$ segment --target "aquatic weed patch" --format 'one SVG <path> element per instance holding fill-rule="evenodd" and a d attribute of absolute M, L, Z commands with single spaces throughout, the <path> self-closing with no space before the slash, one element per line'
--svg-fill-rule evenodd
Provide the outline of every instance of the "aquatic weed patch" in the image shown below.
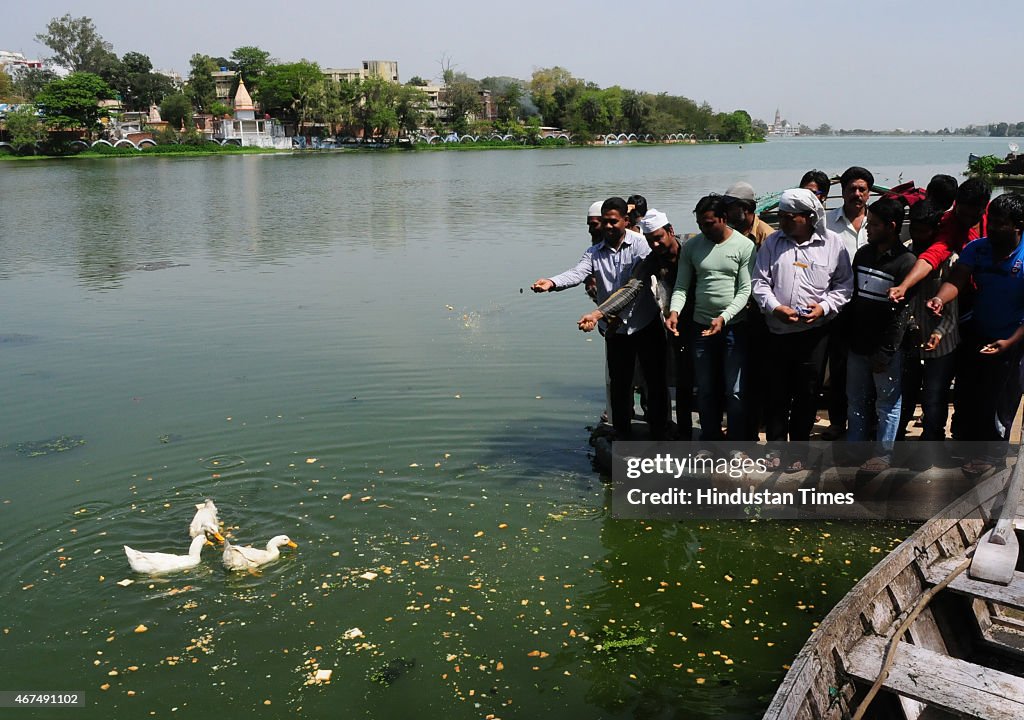
<path fill-rule="evenodd" d="M 416 663 L 416 659 L 408 660 L 402 657 L 398 657 L 376 668 L 368 674 L 368 679 L 372 682 L 384 686 L 389 686 L 409 670 L 415 667 Z"/>
<path fill-rule="evenodd" d="M 65 452 L 83 446 L 86 442 L 82 436 L 76 435 L 62 435 L 43 440 L 22 442 L 17 444 L 15 449 L 18 454 L 27 457 L 38 457 L 56 453 Z"/>

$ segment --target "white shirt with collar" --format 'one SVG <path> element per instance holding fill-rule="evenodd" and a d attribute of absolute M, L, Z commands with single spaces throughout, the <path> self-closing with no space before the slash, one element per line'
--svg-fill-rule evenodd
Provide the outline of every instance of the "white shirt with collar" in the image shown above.
<path fill-rule="evenodd" d="M 842 206 L 826 212 L 826 225 L 827 229 L 839 235 L 845 246 L 850 258 L 853 258 L 859 248 L 867 245 L 867 224 L 865 216 L 859 231 L 855 230 L 853 224 L 845 215 Z"/>

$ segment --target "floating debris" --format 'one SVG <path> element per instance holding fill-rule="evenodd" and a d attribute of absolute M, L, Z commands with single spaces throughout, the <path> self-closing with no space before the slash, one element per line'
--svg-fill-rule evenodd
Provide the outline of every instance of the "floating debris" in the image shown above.
<path fill-rule="evenodd" d="M 85 444 L 84 437 L 77 435 L 61 435 L 56 437 L 44 440 L 18 443 L 15 449 L 19 454 L 28 457 L 37 457 L 72 450 Z"/>
<path fill-rule="evenodd" d="M 381 685 L 388 686 L 408 671 L 415 667 L 416 663 L 415 659 L 410 660 L 400 657 L 391 660 L 371 672 L 368 677 L 370 681 Z"/>

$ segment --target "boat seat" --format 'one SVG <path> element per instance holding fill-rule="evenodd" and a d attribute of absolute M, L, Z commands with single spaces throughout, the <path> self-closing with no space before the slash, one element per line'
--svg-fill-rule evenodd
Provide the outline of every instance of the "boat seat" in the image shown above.
<path fill-rule="evenodd" d="M 958 576 L 947 586 L 948 590 L 986 600 L 1016 609 L 1024 611 L 1024 572 L 1016 571 L 1010 584 L 1006 586 L 972 579 L 965 573 Z M 935 563 L 925 570 L 927 582 L 932 585 L 939 584 L 961 561 L 955 557 L 947 560 Z"/>
<path fill-rule="evenodd" d="M 941 654 L 902 641 L 893 664 L 883 685 L 888 690 L 960 716 L 982 720 L 1019 720 L 1024 717 L 1024 682 L 1018 677 Z M 881 668 L 887 640 L 877 637 L 865 637 L 857 642 L 847 655 L 845 666 L 847 673 L 869 685 L 875 681 Z"/>

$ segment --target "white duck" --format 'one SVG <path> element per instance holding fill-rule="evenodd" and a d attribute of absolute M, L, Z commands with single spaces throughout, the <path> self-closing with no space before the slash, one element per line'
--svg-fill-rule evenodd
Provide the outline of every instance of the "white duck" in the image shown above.
<path fill-rule="evenodd" d="M 250 546 L 241 546 L 231 545 L 229 541 L 224 540 L 223 563 L 228 570 L 252 570 L 276 560 L 280 557 L 279 548 L 284 545 L 294 548 L 298 546 L 286 535 L 278 535 L 269 540 L 265 550 L 254 548 Z"/>
<path fill-rule="evenodd" d="M 124 545 L 124 551 L 133 570 L 139 573 L 155 575 L 194 568 L 200 563 L 200 556 L 203 546 L 209 542 L 203 534 L 192 540 L 187 556 L 156 552 L 141 552 Z"/>
<path fill-rule="evenodd" d="M 205 503 L 196 505 L 197 511 L 191 522 L 189 529 L 189 533 L 191 537 L 195 538 L 205 534 L 213 535 L 218 541 L 222 542 L 225 540 L 219 531 L 219 520 L 216 507 L 211 499 L 206 499 Z"/>

